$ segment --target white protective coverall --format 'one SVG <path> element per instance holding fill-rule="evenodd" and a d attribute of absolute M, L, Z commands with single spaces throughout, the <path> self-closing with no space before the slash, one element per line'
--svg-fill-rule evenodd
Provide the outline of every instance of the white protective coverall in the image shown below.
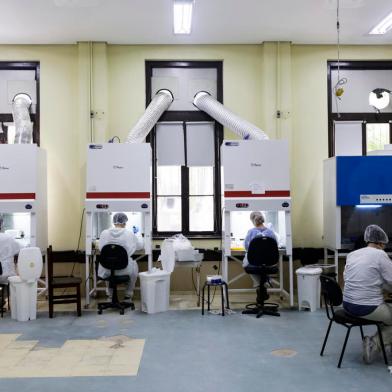
<path fill-rule="evenodd" d="M 99 248 L 101 251 L 103 247 L 108 244 L 114 244 L 122 246 L 127 252 L 129 259 L 128 266 L 124 269 L 115 271 L 115 275 L 130 275 L 130 280 L 127 284 L 125 296 L 131 298 L 133 293 L 138 274 L 138 265 L 131 257 L 135 251 L 141 249 L 143 246 L 142 241 L 133 233 L 129 229 L 121 228 L 113 228 L 102 231 L 99 241 Z M 98 276 L 102 278 L 106 278 L 110 276 L 110 270 L 107 269 L 99 265 L 98 272 Z M 108 294 L 111 295 L 110 289 Z"/>
<path fill-rule="evenodd" d="M 0 233 L 0 260 L 2 268 L 2 273 L 0 276 L 0 283 L 8 283 L 8 277 L 17 275 L 15 268 L 14 258 L 19 252 L 22 246 L 11 236 L 8 234 Z"/>

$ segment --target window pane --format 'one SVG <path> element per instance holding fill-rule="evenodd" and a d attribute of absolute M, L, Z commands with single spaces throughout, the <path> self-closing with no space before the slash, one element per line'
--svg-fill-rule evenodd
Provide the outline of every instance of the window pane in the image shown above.
<path fill-rule="evenodd" d="M 360 156 L 363 154 L 362 147 L 362 129 L 363 121 L 334 121 L 335 145 L 335 156 L 353 156 L 357 155 Z"/>
<path fill-rule="evenodd" d="M 182 227 L 181 220 L 181 197 L 157 197 L 157 227 L 158 231 L 181 231 Z"/>
<path fill-rule="evenodd" d="M 169 122 L 167 123 L 158 123 L 156 127 L 156 143 L 157 165 L 160 166 L 180 166 L 185 164 L 184 137 L 183 125 L 182 122 Z"/>
<path fill-rule="evenodd" d="M 213 167 L 189 167 L 189 189 L 190 195 L 213 195 L 213 183 L 214 185 L 213 177 L 214 179 L 213 171 Z"/>
<path fill-rule="evenodd" d="M 157 166 L 157 195 L 181 195 L 181 166 Z"/>
<path fill-rule="evenodd" d="M 189 204 L 190 211 L 189 212 L 189 227 L 190 231 L 214 231 L 214 222 L 213 218 L 214 214 L 213 207 L 213 203 L 214 199 L 213 196 L 204 196 L 200 197 L 190 197 Z"/>
<path fill-rule="evenodd" d="M 214 166 L 215 156 L 215 147 L 214 136 L 215 128 L 213 122 L 186 122 L 186 130 L 187 166 Z"/>
<path fill-rule="evenodd" d="M 367 149 L 367 152 L 375 150 L 383 150 L 385 144 L 389 144 L 389 123 L 376 123 L 370 124 L 366 124 Z"/>

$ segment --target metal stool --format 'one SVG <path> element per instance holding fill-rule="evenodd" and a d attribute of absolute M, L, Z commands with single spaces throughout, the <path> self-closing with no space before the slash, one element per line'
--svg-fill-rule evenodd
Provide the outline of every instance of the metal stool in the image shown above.
<path fill-rule="evenodd" d="M 205 300 L 204 302 L 205 294 L 205 289 L 207 286 L 208 304 L 208 309 L 206 310 L 210 311 L 210 290 L 211 286 L 219 286 L 221 289 L 221 296 L 222 312 L 222 316 L 226 315 L 225 314 L 224 298 L 226 295 L 226 308 L 230 310 L 229 304 L 228 287 L 226 282 L 222 281 L 219 283 L 215 283 L 209 282 L 207 281 L 204 285 L 202 291 L 202 315 L 204 315 L 204 306 Z M 225 296 L 223 290 L 225 287 Z"/>

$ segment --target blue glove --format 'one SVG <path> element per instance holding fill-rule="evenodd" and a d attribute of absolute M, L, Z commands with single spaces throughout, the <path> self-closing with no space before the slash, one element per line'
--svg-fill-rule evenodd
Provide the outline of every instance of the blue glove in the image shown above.
<path fill-rule="evenodd" d="M 134 234 L 138 233 L 139 232 L 139 228 L 135 226 L 133 226 L 132 229 Z"/>

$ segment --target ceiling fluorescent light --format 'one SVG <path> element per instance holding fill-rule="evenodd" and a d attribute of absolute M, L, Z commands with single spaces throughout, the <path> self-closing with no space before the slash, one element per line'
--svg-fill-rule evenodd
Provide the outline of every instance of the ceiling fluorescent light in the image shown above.
<path fill-rule="evenodd" d="M 174 34 L 190 34 L 191 32 L 192 16 L 192 12 L 194 0 L 173 0 L 173 12 L 174 30 Z"/>
<path fill-rule="evenodd" d="M 392 27 L 392 12 L 389 14 L 380 22 L 369 32 L 369 34 L 374 35 L 379 35 L 387 33 Z"/>

